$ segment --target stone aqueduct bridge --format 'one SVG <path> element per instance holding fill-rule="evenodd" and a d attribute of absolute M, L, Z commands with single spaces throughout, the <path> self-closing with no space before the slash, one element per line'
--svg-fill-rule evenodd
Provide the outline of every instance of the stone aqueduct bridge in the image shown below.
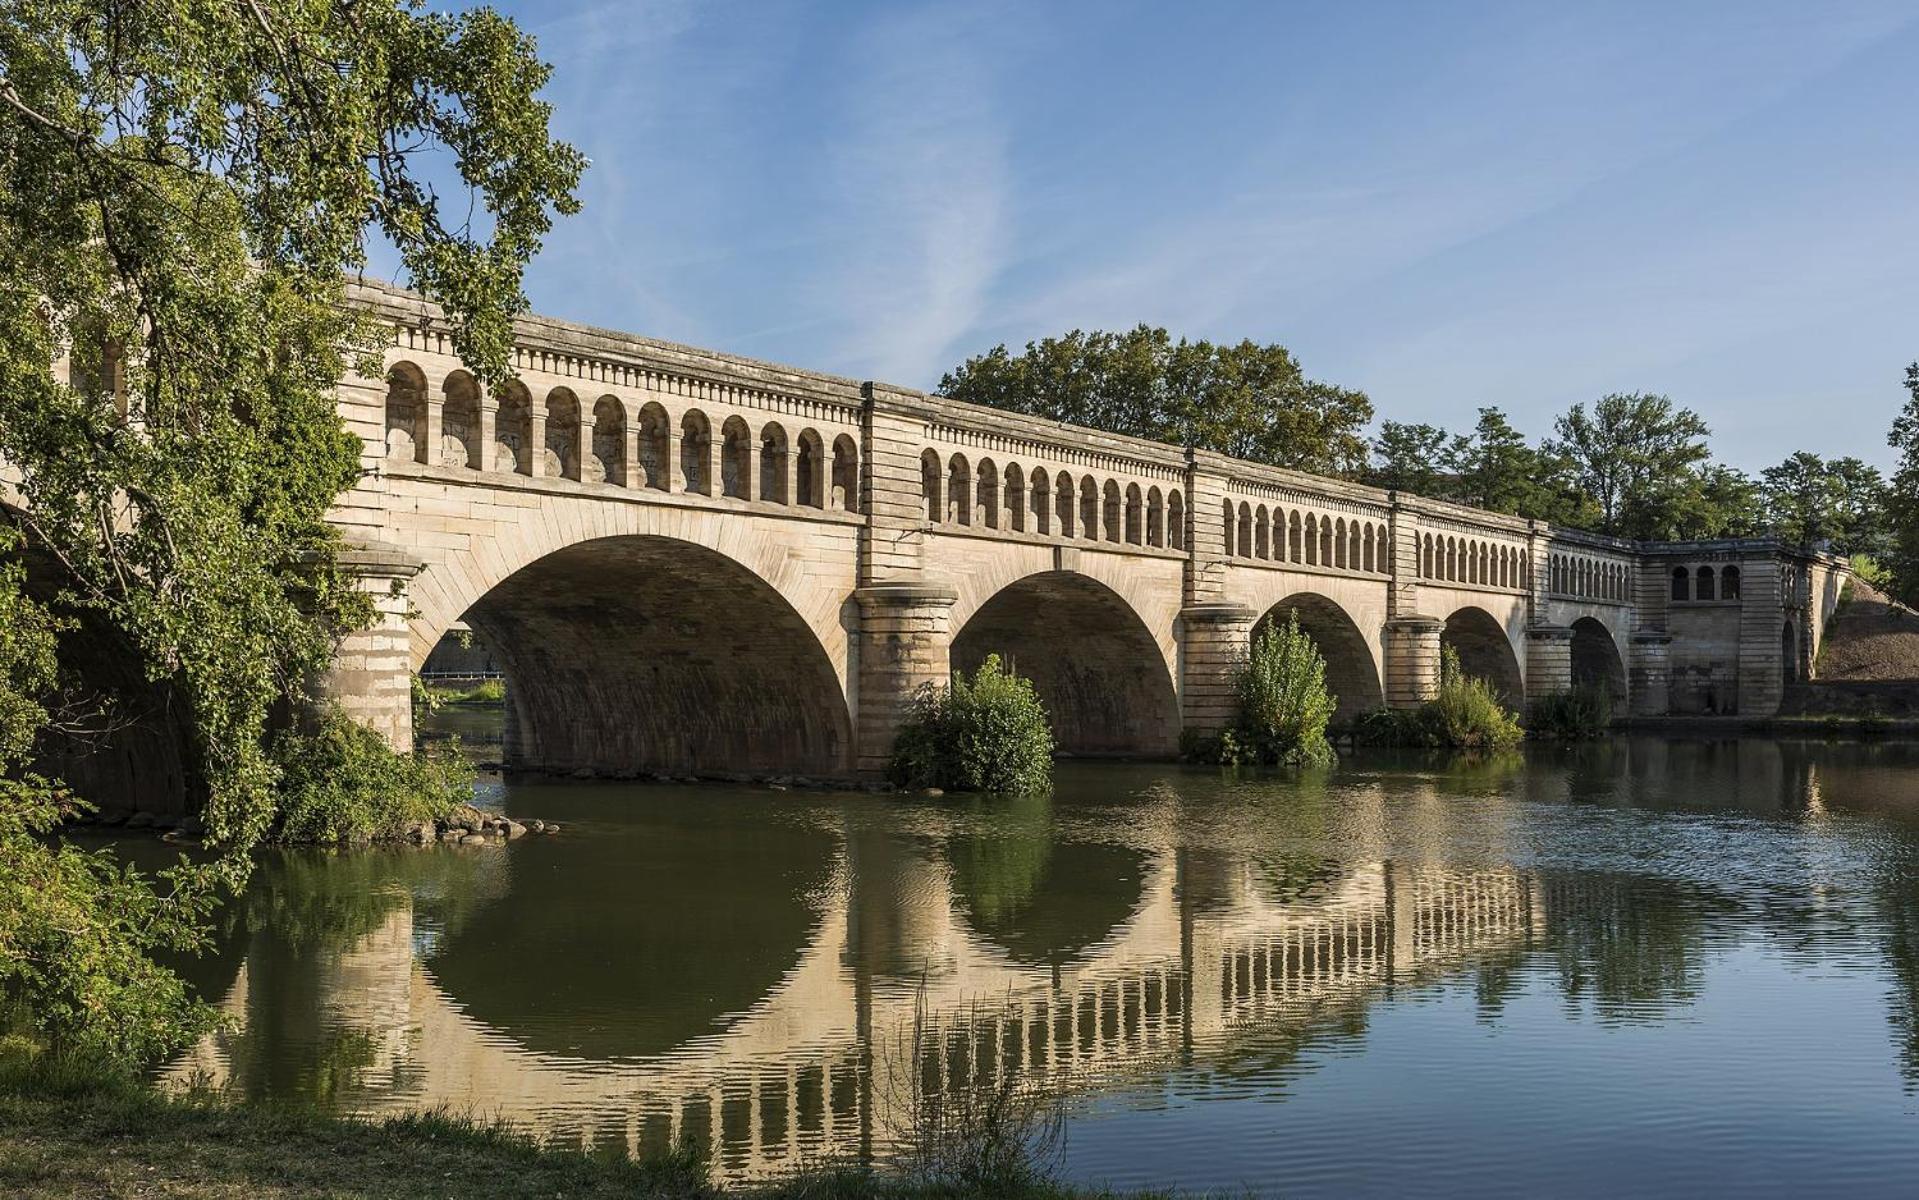
<path fill-rule="evenodd" d="M 509 681 L 508 763 L 551 771 L 789 772 L 837 777 L 881 768 L 903 707 L 919 686 L 997 651 L 1035 680 L 1067 753 L 1170 755 L 1182 729 L 1216 730 L 1230 715 L 1230 669 L 1259 621 L 1294 612 L 1322 649 L 1343 711 L 1416 703 L 1433 695 L 1443 644 L 1518 705 L 1583 681 L 1610 687 L 1620 712 L 1770 713 L 1789 679 L 1806 676 L 1843 577 L 1839 562 L 1761 541 L 1642 545 L 1551 528 L 1546 524 L 964 404 L 880 383 L 863 383 L 531 316 L 517 323 L 516 381 L 487 391 L 456 360 L 436 309 L 400 289 L 365 285 L 354 296 L 393 322 L 386 378 L 344 381 L 340 410 L 365 443 L 364 476 L 332 516 L 358 549 L 347 558 L 381 602 L 386 623 L 343 644 L 331 685 L 349 710 L 403 744 L 410 739 L 409 675 L 463 618 L 503 662 Z"/>

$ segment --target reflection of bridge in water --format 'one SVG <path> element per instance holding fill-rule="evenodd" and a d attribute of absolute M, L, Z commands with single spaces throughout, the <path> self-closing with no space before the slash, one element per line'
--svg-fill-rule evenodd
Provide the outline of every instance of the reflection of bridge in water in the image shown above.
<path fill-rule="evenodd" d="M 408 899 L 324 966 L 316 1017 L 326 1032 L 358 1039 L 358 1054 L 333 1085 L 343 1106 L 371 1114 L 444 1104 L 504 1120 L 550 1138 L 658 1149 L 689 1136 L 711 1148 L 723 1178 L 768 1178 L 810 1162 L 883 1157 L 890 1131 L 903 1129 L 914 1086 L 945 1091 L 1015 1074 L 1062 1095 L 1144 1078 L 1232 1052 L 1249 1036 L 1305 1030 L 1357 1007 L 1383 988 L 1437 978 L 1480 957 L 1526 947 L 1541 929 L 1539 887 L 1512 868 L 1459 871 L 1382 860 L 1322 870 L 1300 885 L 1278 889 L 1255 862 L 1168 848 L 1145 853 L 1137 903 L 1101 942 L 1050 962 L 1024 960 L 973 928 L 950 866 L 937 853 L 852 831 L 842 837 L 806 943 L 777 986 L 718 1030 L 648 1058 L 593 1058 L 536 1050 L 470 1014 L 429 967 L 435 931 Z M 210 1039 L 173 1070 L 245 1086 L 250 963 L 243 966 L 223 1005 L 240 1020 L 234 1033 Z"/>

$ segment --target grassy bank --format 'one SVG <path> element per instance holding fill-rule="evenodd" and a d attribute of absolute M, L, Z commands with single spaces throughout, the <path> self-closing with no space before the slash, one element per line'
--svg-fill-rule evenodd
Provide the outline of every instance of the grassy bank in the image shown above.
<path fill-rule="evenodd" d="M 712 1197 L 722 1195 L 706 1186 L 704 1165 L 691 1155 L 637 1163 L 621 1157 L 548 1147 L 504 1129 L 449 1115 L 409 1116 L 376 1121 L 326 1117 L 310 1110 L 237 1103 L 215 1096 L 168 1097 L 134 1084 L 39 1069 L 0 1075 L 0 1195 L 30 1197 L 72 1196 L 253 1198 L 332 1197 Z M 798 1200 L 848 1200 L 958 1196 L 958 1190 L 853 1172 L 818 1174 L 749 1194 Z M 1065 1200 L 1102 1194 L 1043 1184 L 993 1192 L 997 1195 Z"/>

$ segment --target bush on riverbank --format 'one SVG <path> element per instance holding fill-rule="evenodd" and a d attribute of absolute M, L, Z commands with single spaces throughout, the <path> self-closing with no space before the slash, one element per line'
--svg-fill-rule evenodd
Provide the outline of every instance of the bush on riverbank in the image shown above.
<path fill-rule="evenodd" d="M 397 836 L 411 823 L 447 821 L 472 798 L 473 770 L 451 748 L 439 747 L 409 754 L 393 752 L 380 735 L 356 723 L 337 709 L 328 709 L 312 732 L 286 731 L 275 744 L 274 755 L 282 773 L 272 839 L 284 843 L 334 843 Z"/>
<path fill-rule="evenodd" d="M 1435 698 L 1411 709 L 1380 709 L 1362 716 L 1355 727 L 1355 740 L 1368 745 L 1489 751 L 1512 748 L 1524 739 L 1525 731 L 1515 716 L 1502 705 L 1486 681 L 1466 674 L 1455 651 L 1449 646 L 1442 651 L 1439 689 Z"/>
<path fill-rule="evenodd" d="M 922 688 L 897 734 L 888 775 L 898 787 L 1019 794 L 1041 791 L 1050 786 L 1053 738 L 1048 717 L 1031 683 L 1005 667 L 997 655 L 988 655 L 969 680 L 964 671 L 955 671 L 947 686 Z"/>
<path fill-rule="evenodd" d="M 1525 723 L 1528 735 L 1565 740 L 1584 740 L 1602 736 L 1610 726 L 1612 716 L 1610 696 L 1605 689 L 1596 687 L 1579 687 L 1544 697 L 1530 703 Z"/>
<path fill-rule="evenodd" d="M 1296 614 L 1290 613 L 1285 624 L 1264 628 L 1256 638 L 1250 654 L 1235 675 L 1237 714 L 1233 725 L 1216 736 L 1182 738 L 1185 757 L 1197 761 L 1236 765 L 1314 766 L 1331 764 L 1337 758 L 1325 734 L 1338 702 L 1325 685 L 1325 661 L 1313 639 L 1299 628 Z"/>

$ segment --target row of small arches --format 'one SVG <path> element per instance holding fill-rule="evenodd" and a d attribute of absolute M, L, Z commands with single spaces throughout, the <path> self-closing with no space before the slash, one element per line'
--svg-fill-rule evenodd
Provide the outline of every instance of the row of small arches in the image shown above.
<path fill-rule="evenodd" d="M 1631 583 L 1631 569 L 1623 564 L 1600 561 L 1576 556 L 1555 554 L 1551 556 L 1549 590 L 1556 594 L 1583 599 L 1622 603 L 1628 600 Z"/>
<path fill-rule="evenodd" d="M 1035 467 L 1028 471 L 1015 462 L 1000 466 L 988 457 L 974 462 L 955 452 L 943 463 L 938 452 L 928 448 L 921 455 L 921 485 L 926 520 L 931 523 L 985 528 L 1180 550 L 1185 549 L 1185 509 L 1182 491 L 1129 483 L 1123 487 L 1114 479 L 1103 480 Z"/>
<path fill-rule="evenodd" d="M 1683 566 L 1674 567 L 1671 574 L 1671 598 L 1676 601 L 1736 600 L 1740 598 L 1741 574 L 1736 566 L 1728 565 L 1716 570 L 1712 566 L 1702 565 L 1695 569 Z"/>
<path fill-rule="evenodd" d="M 1386 526 L 1371 522 L 1336 518 L 1307 511 L 1281 509 L 1223 500 L 1223 553 L 1228 557 L 1287 562 L 1379 574 L 1388 574 L 1390 559 Z"/>
<path fill-rule="evenodd" d="M 808 427 L 791 436 L 780 422 L 766 422 L 757 432 L 737 414 L 722 421 L 717 448 L 710 419 L 698 409 L 687 410 L 676 423 L 658 401 L 642 405 L 630 438 L 625 403 L 612 395 L 602 396 L 588 409 L 568 387 L 555 387 L 537 404 L 522 382 L 512 380 L 498 388 L 491 454 L 487 455 L 477 379 L 462 370 L 448 375 L 441 398 L 430 397 L 423 372 L 407 362 L 391 369 L 385 409 L 386 449 L 388 459 L 574 480 L 848 511 L 859 512 L 859 449 L 851 435 L 838 434 L 829 449 L 820 433 Z M 440 411 L 438 446 L 431 445 L 431 413 L 436 404 Z"/>
<path fill-rule="evenodd" d="M 1421 579 L 1503 588 L 1524 589 L 1530 576 L 1530 553 L 1515 547 L 1474 539 L 1428 533 L 1421 538 Z"/>

